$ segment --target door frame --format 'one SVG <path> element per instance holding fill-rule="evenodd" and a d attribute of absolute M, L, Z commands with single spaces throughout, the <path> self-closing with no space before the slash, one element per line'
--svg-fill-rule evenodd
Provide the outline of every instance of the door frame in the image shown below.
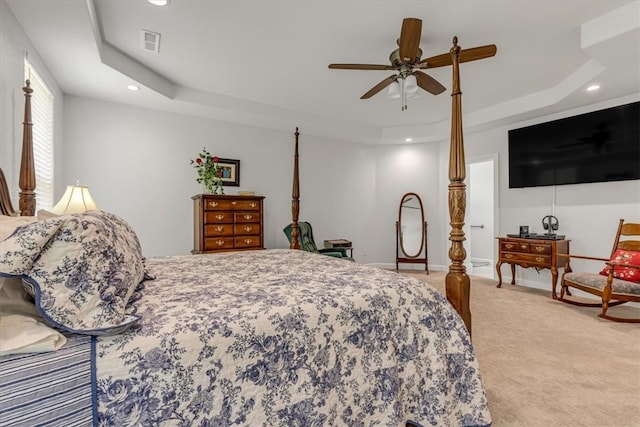
<path fill-rule="evenodd" d="M 468 236 L 465 247 L 467 254 L 465 262 L 467 270 L 472 271 L 471 258 L 471 248 L 472 246 L 470 222 L 467 221 L 470 217 L 472 207 L 470 202 L 471 200 L 470 193 L 472 186 L 470 169 L 472 164 L 481 163 L 489 161 L 493 161 L 493 228 L 494 234 L 499 233 L 499 152 L 489 154 L 471 157 L 466 162 L 466 175 L 468 179 L 467 193 L 466 195 L 469 202 L 467 206 L 467 211 L 464 229 L 466 237 Z M 497 245 L 495 236 L 489 236 L 492 240 L 493 252 L 493 258 L 495 262 L 495 255 L 497 252 Z M 492 278 L 496 279 L 496 273 L 495 268 L 492 268 Z"/>

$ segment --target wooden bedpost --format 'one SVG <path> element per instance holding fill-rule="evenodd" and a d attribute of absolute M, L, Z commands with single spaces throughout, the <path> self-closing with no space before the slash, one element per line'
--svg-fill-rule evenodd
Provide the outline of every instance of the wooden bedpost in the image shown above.
<path fill-rule="evenodd" d="M 465 235 L 463 230 L 466 205 L 466 186 L 465 182 L 466 170 L 464 151 L 462 117 L 462 105 L 459 72 L 459 62 L 460 48 L 457 44 L 457 37 L 453 37 L 453 46 L 450 51 L 452 57 L 453 73 L 451 134 L 449 165 L 449 175 L 448 200 L 451 230 L 449 239 L 452 243 L 448 253 L 452 262 L 445 280 L 447 298 L 461 316 L 471 336 L 470 287 L 470 279 L 466 272 L 466 268 L 463 263 L 466 257 L 466 252 L 463 245 Z"/>
<path fill-rule="evenodd" d="M 34 90 L 30 88 L 30 81 L 26 79 L 26 85 L 23 89 L 25 97 L 25 102 L 23 128 L 23 137 L 21 163 L 19 181 L 19 186 L 21 190 L 19 194 L 19 208 L 21 216 L 31 216 L 35 215 L 36 205 L 36 199 L 35 190 L 36 186 L 35 169 L 33 153 L 32 127 L 31 116 L 31 94 Z"/>
<path fill-rule="evenodd" d="M 298 167 L 299 161 L 298 142 L 299 134 L 298 129 L 296 126 L 295 137 L 294 164 L 293 177 L 292 200 L 292 229 L 291 234 L 290 249 L 300 249 L 299 240 L 299 229 L 298 225 L 299 211 L 299 195 L 300 191 L 299 186 L 299 171 Z"/>

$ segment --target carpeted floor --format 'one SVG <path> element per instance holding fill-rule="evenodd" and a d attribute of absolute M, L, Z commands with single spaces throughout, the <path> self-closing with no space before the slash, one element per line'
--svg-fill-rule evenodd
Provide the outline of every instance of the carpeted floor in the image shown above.
<path fill-rule="evenodd" d="M 507 284 L 498 289 L 494 280 L 471 277 L 471 300 L 473 343 L 480 365 L 494 426 L 590 426 L 609 427 L 640 426 L 640 324 L 623 324 L 597 318 L 598 309 L 573 306 L 552 300 L 550 292 Z M 422 272 L 402 271 L 430 284 L 443 293 L 445 272 L 431 272 L 430 276 Z M 622 306 L 609 309 L 633 313 L 640 318 L 640 309 Z"/>

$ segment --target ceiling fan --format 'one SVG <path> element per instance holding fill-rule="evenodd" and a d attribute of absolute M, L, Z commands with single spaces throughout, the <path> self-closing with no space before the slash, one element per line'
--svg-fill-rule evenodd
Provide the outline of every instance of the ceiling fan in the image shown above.
<path fill-rule="evenodd" d="M 388 86 L 394 84 L 390 89 L 390 96 L 397 98 L 403 97 L 402 111 L 406 109 L 406 96 L 416 92 L 418 87 L 432 94 L 437 95 L 445 91 L 445 87 L 432 77 L 420 70 L 452 65 L 451 53 L 446 53 L 421 60 L 422 52 L 419 46 L 421 35 L 422 20 L 415 18 L 404 18 L 399 39 L 397 41 L 399 48 L 393 51 L 389 57 L 391 65 L 359 64 L 330 64 L 329 69 L 362 70 L 394 70 L 394 74 L 384 79 L 364 94 L 360 99 L 368 99 Z M 479 47 L 461 50 L 459 58 L 460 63 L 492 56 L 496 53 L 496 45 L 487 45 Z"/>

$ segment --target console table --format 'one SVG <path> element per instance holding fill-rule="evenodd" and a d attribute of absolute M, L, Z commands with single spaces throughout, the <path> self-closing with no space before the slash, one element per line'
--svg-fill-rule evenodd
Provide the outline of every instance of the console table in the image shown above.
<path fill-rule="evenodd" d="M 558 276 L 558 266 L 564 267 L 567 258 L 560 255 L 569 253 L 569 240 L 552 240 L 529 238 L 498 237 L 499 244 L 498 261 L 496 265 L 497 274 L 499 280 L 497 285 L 498 289 L 502 286 L 501 266 L 504 262 L 511 265 L 512 280 L 510 284 L 515 285 L 515 266 L 518 265 L 523 268 L 533 267 L 536 268 L 546 268 L 551 270 L 552 278 L 552 298 L 557 299 L 556 288 Z"/>

